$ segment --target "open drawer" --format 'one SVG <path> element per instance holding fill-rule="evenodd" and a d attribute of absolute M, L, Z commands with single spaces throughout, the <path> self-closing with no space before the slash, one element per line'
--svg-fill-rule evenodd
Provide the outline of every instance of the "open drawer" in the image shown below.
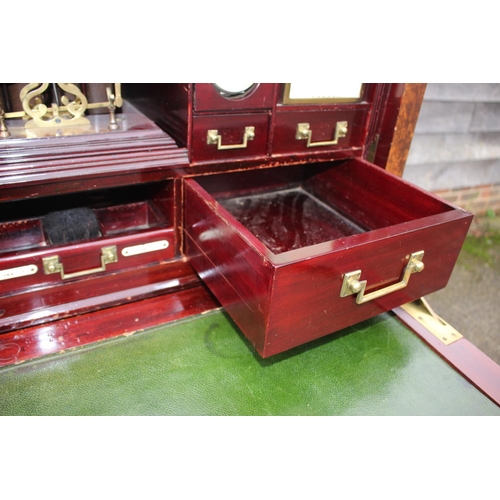
<path fill-rule="evenodd" d="M 442 288 L 447 284 L 473 216 L 364 160 L 354 159 L 345 161 L 262 169 L 184 179 L 185 199 L 185 251 L 195 269 L 251 342 L 262 357 L 268 357 L 364 320 Z"/>
<path fill-rule="evenodd" d="M 28 324 L 35 324 L 69 312 L 69 308 L 62 305 L 73 303 L 75 308 L 89 308 L 108 302 L 130 301 L 146 286 L 154 287 L 149 270 L 158 268 L 175 257 L 177 244 L 174 226 L 174 181 L 148 184 L 4 203 L 1 216 L 6 220 L 0 220 L 0 332 Z"/>

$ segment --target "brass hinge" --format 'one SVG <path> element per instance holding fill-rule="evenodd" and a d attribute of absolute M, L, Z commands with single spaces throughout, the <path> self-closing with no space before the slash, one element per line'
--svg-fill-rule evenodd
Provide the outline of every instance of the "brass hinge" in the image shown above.
<path fill-rule="evenodd" d="M 426 299 L 422 297 L 416 301 L 401 306 L 404 310 L 427 329 L 431 333 L 442 342 L 446 345 L 448 345 L 464 337 L 454 328 L 436 314 L 428 303 Z"/>

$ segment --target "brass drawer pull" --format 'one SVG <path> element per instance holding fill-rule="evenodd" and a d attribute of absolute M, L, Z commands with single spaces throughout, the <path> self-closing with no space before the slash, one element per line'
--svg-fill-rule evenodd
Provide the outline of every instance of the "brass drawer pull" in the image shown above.
<path fill-rule="evenodd" d="M 95 273 L 105 271 L 107 264 L 118 262 L 118 259 L 116 246 L 110 246 L 101 248 L 101 267 L 65 274 L 63 265 L 59 260 L 59 256 L 44 257 L 43 260 L 44 274 L 51 274 L 60 273 L 62 279 L 67 279 L 84 276 Z"/>
<path fill-rule="evenodd" d="M 342 122 L 337 122 L 333 139 L 330 141 L 315 142 L 311 142 L 312 135 L 312 131 L 309 123 L 299 123 L 297 126 L 295 139 L 299 140 L 307 140 L 307 147 L 327 146 L 334 145 L 338 144 L 338 140 L 346 136 L 348 129 L 348 121 L 340 121 Z"/>
<path fill-rule="evenodd" d="M 420 251 L 411 254 L 408 262 L 404 270 L 402 279 L 397 283 L 365 295 L 364 294 L 367 284 L 367 280 L 359 281 L 361 274 L 361 270 L 350 272 L 344 275 L 340 296 L 345 297 L 350 295 L 357 294 L 356 301 L 357 304 L 362 304 L 406 287 L 408 284 L 411 274 L 417 272 L 421 272 L 424 268 L 424 264 L 422 261 L 424 255 L 424 251 Z"/>
<path fill-rule="evenodd" d="M 251 126 L 246 126 L 243 136 L 243 142 L 240 144 L 236 144 L 222 145 L 222 137 L 218 134 L 218 130 L 215 129 L 207 131 L 207 144 L 211 145 L 213 144 L 217 144 L 217 149 L 220 150 L 239 149 L 246 148 L 248 140 L 253 140 L 255 137 L 255 127 Z"/>

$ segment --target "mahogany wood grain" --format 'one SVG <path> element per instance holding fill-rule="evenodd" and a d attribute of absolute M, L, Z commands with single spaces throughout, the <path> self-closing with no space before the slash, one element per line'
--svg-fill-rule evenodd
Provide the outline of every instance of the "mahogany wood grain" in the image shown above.
<path fill-rule="evenodd" d="M 328 111 L 292 111 L 276 113 L 273 123 L 274 129 L 273 141 L 271 145 L 271 151 L 273 155 L 293 154 L 304 153 L 312 154 L 328 150 L 344 150 L 346 157 L 352 156 L 349 150 L 362 150 L 364 142 L 367 117 L 367 107 L 362 105 L 355 109 Z M 327 146 L 317 146 L 307 147 L 307 140 L 296 139 L 297 124 L 307 122 L 312 130 L 311 143 L 334 140 L 337 122 L 345 121 L 348 123 L 346 136 L 338 139 L 338 144 Z"/>
<path fill-rule="evenodd" d="M 198 274 L 209 286 L 212 292 L 229 311 L 238 310 L 249 320 L 243 326 L 249 339 L 258 347 L 263 347 L 256 344 L 262 338 L 259 334 L 265 327 L 265 323 L 268 312 L 268 291 L 272 284 L 273 266 L 264 259 L 260 251 L 247 243 L 240 227 L 236 227 L 229 218 L 228 223 L 224 223 L 218 210 L 212 208 L 205 200 L 193 181 L 187 181 L 185 188 L 186 209 L 185 214 L 185 251 Z M 241 326 L 241 319 L 234 319 Z M 203 251 L 199 251 L 200 241 Z M 241 317 L 237 313 L 235 318 Z"/>
<path fill-rule="evenodd" d="M 70 274 L 90 269 L 101 268 L 101 248 L 109 246 L 116 246 L 117 256 L 117 261 L 107 265 L 105 270 L 97 274 L 114 274 L 125 269 L 150 265 L 155 263 L 173 259 L 175 255 L 173 240 L 173 228 L 167 228 L 148 231 L 138 231 L 124 236 L 106 237 L 86 242 L 70 243 L 63 245 L 41 247 L 35 250 L 31 249 L 5 254 L 0 258 L 0 270 L 30 265 L 37 265 L 38 271 L 34 274 L 14 279 L 0 281 L 0 297 L 6 293 L 12 293 L 13 291 L 32 287 L 55 286 L 64 281 L 59 273 L 51 274 L 44 274 L 42 258 L 58 255 L 60 263 L 64 266 L 64 274 Z M 165 240 L 169 243 L 167 248 L 160 250 L 136 255 L 122 256 L 122 249 L 133 246 L 160 241 Z"/>
<path fill-rule="evenodd" d="M 122 92 L 123 97 L 129 101 L 176 141 L 177 145 L 182 148 L 189 147 L 188 140 L 190 133 L 190 125 L 192 113 L 192 84 L 182 83 L 144 83 L 138 84 L 128 83 L 123 85 Z"/>
<path fill-rule="evenodd" d="M 360 159 L 301 169 L 305 177 L 303 188 L 321 196 L 317 205 L 326 204 L 364 226 L 365 231 L 354 234 L 344 229 L 339 235 L 339 216 L 331 211 L 332 223 L 326 235 L 336 235 L 335 239 L 310 243 L 306 238 L 296 247 L 289 245 L 290 235 L 296 243 L 297 232 L 312 221 L 304 221 L 305 213 L 302 207 L 277 205 L 276 192 L 270 194 L 274 203 L 259 202 L 260 209 L 268 211 L 255 220 L 243 214 L 249 198 L 228 199 L 232 177 L 235 190 L 241 195 L 242 179 L 254 177 L 248 173 L 222 174 L 215 192 L 225 194 L 218 202 L 206 189 L 216 185 L 216 175 L 203 178 L 185 180 L 186 253 L 191 259 L 195 268 L 262 356 L 267 357 L 353 324 L 441 288 L 446 285 L 471 221 L 471 214 L 452 206 L 373 165 Z M 369 292 L 400 281 L 410 253 L 425 250 L 425 268 L 422 273 L 413 275 L 407 287 L 364 304 L 356 304 L 354 295 L 340 298 L 342 275 L 360 269 Z M 271 250 L 258 236 L 271 234 L 278 239 Z M 270 195 L 260 193 L 252 196 L 256 201 Z M 321 220 L 313 222 L 321 225 L 327 223 L 321 211 Z M 391 193 L 397 193 L 405 200 L 390 198 Z M 259 222 L 265 226 L 263 233 L 255 227 Z M 274 190 L 277 176 L 272 175 L 271 186 Z M 274 218 L 277 224 L 275 229 L 269 220 Z M 250 190 L 255 191 L 255 185 L 251 183 Z M 278 247 L 282 253 L 273 252 Z"/>
<path fill-rule="evenodd" d="M 261 158 L 266 156 L 269 130 L 269 115 L 265 113 L 240 113 L 236 114 L 195 116 L 193 120 L 193 133 L 192 141 L 194 146 L 191 154 L 192 162 L 197 163 L 209 161 L 220 161 L 244 158 Z M 242 144 L 245 128 L 249 126 L 253 126 L 255 130 L 254 139 L 247 141 L 246 147 L 234 149 L 218 149 L 218 144 L 207 144 L 207 131 L 212 130 L 217 130 L 223 146 Z"/>
<path fill-rule="evenodd" d="M 62 282 L 56 280 L 50 283 L 6 291 L 0 295 L 0 332 L 8 331 L 26 326 L 44 323 L 59 318 L 67 317 L 87 311 L 103 308 L 177 290 L 198 284 L 199 279 L 190 266 L 182 260 L 177 259 L 169 261 L 161 261 L 148 265 L 143 265 L 118 272 L 90 275 L 86 277 Z"/>
<path fill-rule="evenodd" d="M 365 162 L 357 160 L 335 162 L 368 154 L 369 145 L 379 136 L 376 162 L 384 167 L 392 154 L 408 152 L 409 142 L 404 137 L 416 120 L 417 102 L 422 93 L 399 84 L 367 84 L 361 103 L 314 105 L 282 105 L 283 84 L 261 84 L 250 97 L 232 102 L 214 94 L 211 84 L 186 84 L 123 85 L 123 94 L 140 110 L 129 129 L 103 136 L 2 141 L 0 151 L 0 202 L 117 187 L 170 182 L 174 188 L 169 200 L 154 199 L 169 218 L 168 227 L 173 239 L 169 259 L 154 262 L 134 261 L 130 269 L 75 280 L 64 284 L 46 283 L 9 294 L 9 305 L 22 326 L 29 322 L 33 311 L 52 321 L 59 314 L 67 317 L 102 307 L 102 313 L 118 303 L 173 291 L 177 287 L 190 286 L 198 280 L 191 267 L 179 260 L 181 248 L 264 357 L 366 318 L 445 284 L 471 216 Z M 284 205 L 292 217 L 269 202 L 268 216 L 303 235 L 289 245 L 290 229 L 277 239 L 285 250 L 270 249 L 249 230 L 243 215 L 230 215 L 235 209 L 215 197 L 232 198 L 278 188 L 301 188 L 305 197 Z M 358 307 L 353 296 L 338 300 L 339 275 L 359 265 L 370 290 L 398 281 L 408 253 L 417 250 L 415 243 L 425 244 L 424 272 L 413 276 L 407 289 Z M 294 118 L 313 123 L 313 141 L 332 138 L 326 123 L 315 122 L 318 116 L 337 117 L 347 112 L 349 124 L 348 147 L 296 150 Z M 217 151 L 206 144 L 206 131 L 224 125 L 223 144 L 241 142 L 241 126 L 253 125 L 245 119 L 261 117 L 259 133 L 246 150 Z M 307 201 L 337 212 L 334 224 L 328 225 L 328 216 L 307 220 L 297 214 Z M 96 266 L 92 260 L 82 261 L 77 246 L 63 251 L 63 258 L 73 260 L 74 269 Z M 35 248 L 42 243 L 38 227 L 28 225 L 19 237 Z M 363 230 L 336 234 L 343 216 Z M 125 223 L 125 216 L 109 222 L 109 228 Z M 99 326 L 99 312 L 90 315 Z M 136 231 L 121 238 L 141 237 Z M 282 335 L 290 326 L 292 334 Z M 190 178 L 198 175 L 200 184 Z"/>
<path fill-rule="evenodd" d="M 188 166 L 187 150 L 178 148 L 172 139 L 159 130 L 160 136 L 152 140 L 145 140 L 140 137 L 132 137 L 124 141 L 113 144 L 85 142 L 75 144 L 62 141 L 56 146 L 38 147 L 29 141 L 25 148 L 24 143 L 31 140 L 18 142 L 16 147 L 10 147 L 8 143 L 0 143 L 0 173 L 0 202 L 112 187 L 139 184 L 162 180 L 169 177 L 174 177 L 173 170 Z"/>
<path fill-rule="evenodd" d="M 220 307 L 211 294 L 202 285 L 168 294 L 161 295 L 114 307 L 110 307 L 41 325 L 22 329 L 0 335 L 0 366 L 10 365 L 45 356 L 62 352 L 93 343 L 125 335 L 131 335 L 164 323 L 175 321 L 198 314 L 202 314 Z"/>
<path fill-rule="evenodd" d="M 370 229 L 378 228 L 405 222 L 451 210 L 454 208 L 437 197 L 408 182 L 388 173 L 363 160 L 355 160 L 337 164 L 333 169 L 326 165 L 322 166 L 318 173 L 310 178 L 307 183 L 308 189 L 328 203 L 333 203 L 340 212 L 350 215 L 357 223 Z"/>

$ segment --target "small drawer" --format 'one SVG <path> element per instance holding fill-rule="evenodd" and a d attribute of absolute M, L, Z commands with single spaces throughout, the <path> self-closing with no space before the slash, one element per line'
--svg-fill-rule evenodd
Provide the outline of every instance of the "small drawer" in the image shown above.
<path fill-rule="evenodd" d="M 185 251 L 195 269 L 251 342 L 262 357 L 268 357 L 349 326 L 440 289 L 447 284 L 472 219 L 472 215 L 363 160 L 355 160 L 224 174 L 185 179 Z"/>
<path fill-rule="evenodd" d="M 249 157 L 261 158 L 266 156 L 268 140 L 268 126 L 269 118 L 268 114 L 254 113 L 246 114 L 198 116 L 193 118 L 192 158 L 192 162 L 230 160 Z"/>
<path fill-rule="evenodd" d="M 208 83 L 197 83 L 194 88 L 194 108 L 196 112 L 215 111 L 228 111 L 270 109 L 273 105 L 275 92 L 277 84 L 271 83 L 246 84 L 235 87 Z"/>
<path fill-rule="evenodd" d="M 368 113 L 365 106 L 358 109 L 307 111 L 284 111 L 282 107 L 275 117 L 274 130 L 272 144 L 272 155 L 278 155 L 292 153 L 304 153 L 311 154 L 334 150 L 362 150 Z"/>
<path fill-rule="evenodd" d="M 128 301 L 144 293 L 145 287 L 155 288 L 156 284 L 143 279 L 141 275 L 168 265 L 178 254 L 178 238 L 174 225 L 173 182 L 167 181 L 156 184 L 92 191 L 5 204 L 6 213 L 30 214 L 18 220 L 0 223 L 0 333 L 20 323 L 31 324 L 46 321 L 66 311 L 69 307 L 86 308 L 96 304 L 116 301 L 118 296 L 124 296 Z"/>

